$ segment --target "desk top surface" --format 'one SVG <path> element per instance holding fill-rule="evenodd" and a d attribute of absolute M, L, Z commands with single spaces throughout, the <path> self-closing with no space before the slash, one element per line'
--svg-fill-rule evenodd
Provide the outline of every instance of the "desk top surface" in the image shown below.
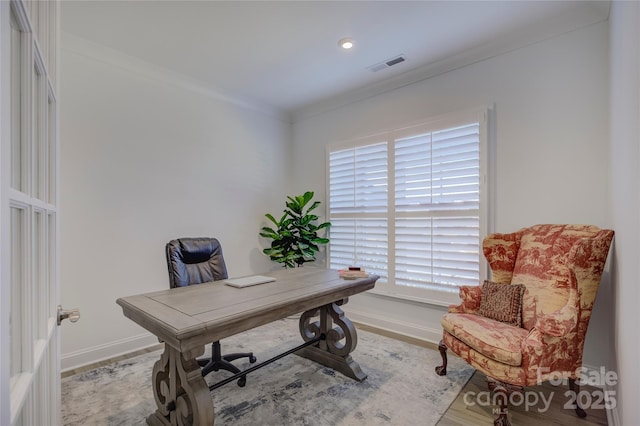
<path fill-rule="evenodd" d="M 375 275 L 352 280 L 341 279 L 336 270 L 312 267 L 291 268 L 260 274 L 273 277 L 277 281 L 244 288 L 231 287 L 219 281 L 120 298 L 116 301 L 123 309 L 125 315 L 169 344 L 181 350 L 215 341 L 282 318 L 327 304 L 373 288 L 379 277 Z"/>

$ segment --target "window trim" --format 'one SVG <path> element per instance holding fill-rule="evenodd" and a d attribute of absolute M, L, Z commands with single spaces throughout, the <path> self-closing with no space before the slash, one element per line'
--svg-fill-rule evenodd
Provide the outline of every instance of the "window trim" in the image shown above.
<path fill-rule="evenodd" d="M 346 140 L 327 144 L 325 148 L 325 211 L 326 217 L 330 219 L 330 155 L 332 151 L 353 148 L 378 143 L 386 142 L 388 147 L 387 164 L 387 184 L 389 188 L 395 188 L 394 157 L 394 141 L 402 138 L 414 136 L 422 132 L 430 132 L 475 122 L 479 122 L 480 171 L 479 230 L 480 244 L 485 236 L 492 231 L 493 217 L 492 201 L 494 198 L 492 193 L 495 187 L 493 183 L 493 162 L 492 135 L 493 109 L 490 105 L 449 113 L 402 125 L 392 129 Z M 459 303 L 458 290 L 454 287 L 447 289 L 427 289 L 396 285 L 395 283 L 377 281 L 375 288 L 367 292 L 378 295 L 440 306 L 446 306 Z M 388 253 L 395 253 L 395 239 L 391 237 L 396 217 L 394 191 L 388 191 L 388 212 L 383 215 L 388 221 L 389 232 Z M 480 245 L 479 250 L 479 286 L 488 276 L 488 266 L 485 260 Z M 329 244 L 325 262 L 328 268 L 331 248 Z M 379 213 L 371 213 L 372 217 L 379 217 Z M 393 265 L 393 260 L 391 260 L 389 270 Z"/>

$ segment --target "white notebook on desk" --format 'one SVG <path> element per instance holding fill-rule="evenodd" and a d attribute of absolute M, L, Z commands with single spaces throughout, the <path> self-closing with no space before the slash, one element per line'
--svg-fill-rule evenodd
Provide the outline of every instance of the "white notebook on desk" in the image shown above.
<path fill-rule="evenodd" d="M 224 280 L 225 285 L 226 284 L 234 287 L 241 288 L 261 284 L 275 281 L 276 279 L 272 277 L 265 276 L 259 275 L 249 276 L 245 277 L 228 279 Z"/>

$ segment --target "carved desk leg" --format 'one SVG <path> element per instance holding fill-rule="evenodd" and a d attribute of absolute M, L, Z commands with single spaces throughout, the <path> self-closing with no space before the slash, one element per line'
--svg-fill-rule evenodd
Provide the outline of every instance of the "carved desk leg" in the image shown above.
<path fill-rule="evenodd" d="M 165 349 L 160 359 L 154 365 L 152 376 L 152 385 L 157 407 L 157 411 L 147 418 L 147 424 L 152 425 L 213 425 L 214 413 L 213 404 L 209 391 L 198 364 L 196 358 L 204 353 L 204 347 L 190 352 L 183 353 L 165 343 Z"/>
<path fill-rule="evenodd" d="M 302 338 L 307 341 L 324 334 L 326 339 L 320 341 L 316 344 L 302 349 L 296 352 L 297 355 L 310 359 L 340 372 L 348 377 L 361 381 L 365 380 L 367 376 L 350 355 L 357 345 L 357 334 L 354 326 L 337 304 L 346 304 L 346 300 L 337 302 L 304 312 L 300 318 L 299 327 Z M 319 317 L 317 321 L 311 322 L 315 317 Z M 335 322 L 336 327 L 332 327 Z"/>

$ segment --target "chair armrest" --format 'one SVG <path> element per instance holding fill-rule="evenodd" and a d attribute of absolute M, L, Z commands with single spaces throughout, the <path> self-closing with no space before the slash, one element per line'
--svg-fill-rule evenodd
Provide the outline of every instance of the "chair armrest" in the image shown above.
<path fill-rule="evenodd" d="M 527 377 L 526 381 L 530 384 L 540 383 L 553 377 L 557 374 L 558 362 L 568 362 L 571 366 L 575 354 L 566 348 L 573 348 L 571 341 L 578 327 L 577 291 L 572 290 L 567 304 L 560 309 L 552 313 L 539 316 L 534 326 L 521 344 L 523 364 L 527 366 Z M 563 371 L 568 367 L 561 367 Z"/>
<path fill-rule="evenodd" d="M 495 233 L 484 237 L 482 247 L 483 253 L 492 271 L 492 281 L 506 284 L 511 283 L 511 280 L 519 248 L 522 235 L 522 230 L 516 232 L 507 234 Z"/>
<path fill-rule="evenodd" d="M 480 306 L 481 297 L 482 293 L 482 286 L 461 286 L 459 290 L 459 296 L 462 303 L 458 305 L 450 305 L 448 312 L 451 313 L 476 313 Z"/>

